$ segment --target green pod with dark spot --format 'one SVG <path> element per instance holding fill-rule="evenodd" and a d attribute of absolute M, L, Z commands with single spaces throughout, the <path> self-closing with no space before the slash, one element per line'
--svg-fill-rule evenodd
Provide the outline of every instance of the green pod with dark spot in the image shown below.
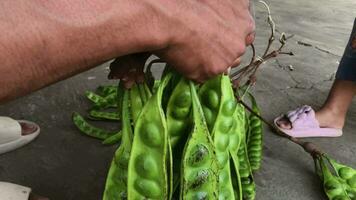
<path fill-rule="evenodd" d="M 166 121 L 161 103 L 162 101 L 162 94 L 165 87 L 171 78 L 171 74 L 167 74 L 162 81 L 157 91 L 147 102 L 144 106 L 135 124 L 133 144 L 129 163 L 128 178 L 128 199 L 167 199 L 168 197 L 167 162 L 169 152 L 168 149 L 168 134 Z M 150 165 L 144 164 L 146 163 L 150 163 Z"/>
<path fill-rule="evenodd" d="M 102 129 L 94 126 L 90 124 L 78 113 L 74 112 L 72 116 L 72 120 L 76 127 L 83 133 L 89 136 L 99 139 L 104 140 L 111 136 L 115 134 L 117 132 L 107 131 Z"/>
<path fill-rule="evenodd" d="M 128 183 L 128 179 L 127 175 L 131 149 L 132 145 L 132 129 L 129 114 L 129 93 L 126 89 L 122 97 L 118 101 L 121 102 L 122 108 L 122 142 L 120 146 L 115 153 L 114 157 L 111 163 L 106 182 L 103 200 L 123 200 L 128 199 L 128 189 L 127 187 Z"/>
<path fill-rule="evenodd" d="M 194 84 L 190 81 L 190 88 L 192 99 L 192 107 L 193 123 L 191 133 L 189 136 L 184 149 L 182 159 L 180 194 L 180 200 L 191 199 L 218 199 L 218 170 L 217 159 L 215 154 L 213 142 L 209 133 L 199 101 Z M 203 153 L 196 153 L 201 152 Z"/>

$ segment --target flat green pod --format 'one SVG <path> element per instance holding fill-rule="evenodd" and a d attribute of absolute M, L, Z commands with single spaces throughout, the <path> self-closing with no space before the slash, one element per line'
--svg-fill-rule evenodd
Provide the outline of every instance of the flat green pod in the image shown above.
<path fill-rule="evenodd" d="M 135 124 L 144 106 L 143 101 L 139 87 L 139 85 L 138 84 L 134 84 L 130 90 L 129 89 L 130 108 L 132 119 L 134 124 Z"/>
<path fill-rule="evenodd" d="M 248 120 L 249 130 L 247 138 L 247 149 L 249 160 L 251 167 L 252 171 L 255 171 L 259 169 L 261 165 L 262 156 L 263 142 L 263 126 L 262 122 L 258 117 L 251 113 Z M 260 114 L 260 108 L 259 108 L 255 99 L 253 95 L 249 93 L 249 96 L 251 101 L 252 109 L 256 114 Z"/>
<path fill-rule="evenodd" d="M 221 83 L 222 75 L 220 75 L 207 81 L 203 84 L 199 90 L 199 97 L 201 105 L 209 131 L 212 131 L 220 106 L 221 94 Z"/>
<path fill-rule="evenodd" d="M 329 168 L 328 165 L 329 164 L 327 160 L 324 156 L 320 156 L 317 158 L 317 163 L 319 168 L 321 171 L 321 178 L 323 182 L 324 191 L 330 200 L 336 200 L 340 199 L 345 200 L 354 200 L 354 198 L 350 198 L 350 197 L 347 192 L 348 190 L 348 185 L 343 182 L 345 181 L 336 175 L 336 177 Z"/>
<path fill-rule="evenodd" d="M 167 163 L 168 145 L 168 134 L 165 116 L 161 105 L 162 99 L 162 94 L 165 87 L 171 78 L 171 74 L 167 74 L 162 81 L 156 93 L 148 100 L 143 109 L 136 122 L 134 132 L 133 146 L 131 151 L 128 174 L 128 199 L 168 199 Z"/>
<path fill-rule="evenodd" d="M 229 77 L 222 75 L 220 85 L 221 88 L 220 103 L 216 118 L 211 134 L 212 135 L 219 169 L 218 176 L 219 174 L 219 182 L 218 186 L 219 194 L 219 200 L 234 200 L 235 198 L 234 190 L 232 180 L 230 165 L 230 155 L 229 150 L 234 148 L 238 149 L 240 137 L 236 131 L 238 119 L 235 113 L 237 105 L 237 102 L 235 98 Z"/>
<path fill-rule="evenodd" d="M 213 142 L 209 133 L 199 101 L 194 84 L 190 81 L 190 89 L 192 97 L 192 105 L 193 125 L 191 134 L 190 134 L 184 149 L 182 160 L 180 192 L 180 199 L 185 200 L 195 199 L 199 200 L 208 199 L 218 199 L 218 172 L 217 159 L 215 154 Z"/>
<path fill-rule="evenodd" d="M 115 153 L 114 157 L 111 163 L 106 182 L 103 198 L 103 200 L 123 200 L 128 198 L 127 191 L 128 191 L 127 187 L 128 179 L 127 174 L 128 176 L 128 168 L 130 155 L 132 144 L 132 129 L 130 120 L 129 115 L 129 91 L 125 90 L 122 100 L 121 99 L 122 105 L 122 143 Z"/>
<path fill-rule="evenodd" d="M 181 77 L 177 85 L 173 90 L 168 102 L 166 114 L 167 122 L 168 133 L 171 147 L 171 151 L 174 156 L 171 156 L 172 162 L 171 169 L 173 174 L 171 178 L 173 183 L 171 185 L 172 188 L 170 192 L 170 196 L 172 196 L 174 192 L 178 187 L 180 180 L 180 170 L 182 154 L 184 147 L 185 142 L 190 131 L 191 121 L 191 111 L 192 99 L 190 90 L 189 81 L 182 77 Z"/>
<path fill-rule="evenodd" d="M 116 132 L 111 131 L 107 131 L 103 129 L 96 127 L 87 122 L 79 113 L 75 112 L 74 112 L 72 116 L 72 120 L 76 127 L 83 133 L 91 137 L 92 137 L 103 140 L 108 139 L 106 138 L 110 137 L 116 133 Z"/>
<path fill-rule="evenodd" d="M 105 139 L 102 143 L 102 144 L 107 145 L 111 145 L 116 144 L 120 142 L 122 137 L 122 133 L 120 130 L 119 132 Z"/>
<path fill-rule="evenodd" d="M 96 110 L 90 110 L 89 113 L 90 119 L 97 120 L 105 120 L 118 121 L 120 120 L 120 116 L 121 114 L 117 112 L 108 112 Z"/>

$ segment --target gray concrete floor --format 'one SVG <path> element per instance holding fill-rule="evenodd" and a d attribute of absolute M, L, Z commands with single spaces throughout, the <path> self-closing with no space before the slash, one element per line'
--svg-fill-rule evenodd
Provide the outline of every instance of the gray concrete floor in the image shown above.
<path fill-rule="evenodd" d="M 100 84 L 113 83 L 106 80 L 107 70 L 107 64 L 97 68 L 56 84 L 30 95 L 4 105 L 0 105 L 0 114 L 10 116 L 17 119 L 26 119 L 35 121 L 41 126 L 42 132 L 39 138 L 25 147 L 10 153 L 0 156 L 0 180 L 13 182 L 24 185 L 31 186 L 36 192 L 49 196 L 53 200 L 97 200 L 101 198 L 106 175 L 115 147 L 106 147 L 101 145 L 99 141 L 81 135 L 71 123 L 71 112 L 76 111 L 84 113 L 89 104 L 82 95 L 86 89 L 93 89 Z M 353 21 L 356 16 L 356 1 L 352 0 L 335 1 L 331 0 L 318 0 L 314 1 L 306 0 L 270 0 L 269 2 L 278 30 L 294 36 L 287 42 L 286 50 L 292 50 L 296 55 L 292 57 L 279 57 L 277 61 L 270 61 L 264 66 L 259 74 L 258 83 L 254 91 L 261 105 L 265 117 L 270 120 L 276 116 L 297 106 L 305 104 L 311 105 L 317 108 L 321 106 L 327 95 L 344 48 L 349 36 Z M 313 172 L 313 164 L 311 158 L 297 146 L 275 135 L 266 128 L 265 137 L 263 167 L 256 176 L 258 200 L 316 200 L 325 199 L 317 178 Z M 343 137 L 333 139 L 310 139 L 333 157 L 345 163 L 356 167 L 356 103 L 354 102 L 349 111 Z M 269 32 L 262 6 L 257 4 L 256 9 L 257 33 L 256 45 L 260 53 L 264 48 Z M 280 68 L 289 65 L 294 65 L 295 71 L 291 72 Z M 311 46 L 300 45 L 297 41 L 310 44 Z"/>

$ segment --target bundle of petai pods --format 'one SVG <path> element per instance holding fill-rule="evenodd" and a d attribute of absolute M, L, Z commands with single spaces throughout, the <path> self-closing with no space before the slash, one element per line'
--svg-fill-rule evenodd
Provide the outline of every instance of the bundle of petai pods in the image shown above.
<path fill-rule="evenodd" d="M 243 106 L 238 103 L 229 77 L 225 75 L 220 75 L 200 85 L 194 83 L 168 68 L 163 74 L 161 79 L 150 85 L 145 82 L 135 84 L 127 90 L 120 81 L 119 86 L 100 86 L 95 93 L 87 91 L 85 95 L 94 104 L 88 112 L 87 118 L 91 120 L 108 120 L 114 123 L 121 122 L 121 130 L 113 131 L 108 131 L 90 124 L 84 117 L 77 113 L 73 113 L 73 121 L 80 131 L 89 136 L 103 140 L 104 144 L 120 144 L 111 163 L 103 196 L 103 200 L 134 199 L 203 199 L 250 200 L 255 199 L 255 185 L 252 172 L 259 168 L 262 156 L 262 124 L 259 119 L 247 114 Z M 253 96 L 249 94 L 253 108 L 259 112 L 259 108 Z"/>

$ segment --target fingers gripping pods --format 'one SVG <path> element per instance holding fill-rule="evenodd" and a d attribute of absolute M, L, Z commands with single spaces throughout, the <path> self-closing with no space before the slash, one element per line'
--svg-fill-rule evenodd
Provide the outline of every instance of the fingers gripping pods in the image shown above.
<path fill-rule="evenodd" d="M 72 116 L 72 119 L 76 127 L 83 133 L 89 136 L 100 139 L 104 140 L 111 136 L 115 134 L 117 132 L 112 132 L 101 129 L 94 126 L 85 121 L 85 119 L 79 114 L 75 112 L 74 112 Z"/>
<path fill-rule="evenodd" d="M 255 171 L 259 169 L 261 165 L 262 154 L 263 144 L 263 129 L 262 122 L 258 117 L 253 114 L 251 114 L 248 121 L 249 125 L 249 133 L 247 137 L 247 150 L 250 163 L 252 171 Z M 255 99 L 252 95 L 253 94 L 249 94 L 251 100 L 252 106 L 253 111 L 258 114 L 260 114 L 260 110 Z"/>
<path fill-rule="evenodd" d="M 133 143 L 133 147 L 131 151 L 128 174 L 128 199 L 168 199 L 168 184 L 166 170 L 166 164 L 168 143 L 167 126 L 164 114 L 161 105 L 162 95 L 164 87 L 165 87 L 170 79 L 171 75 L 164 76 L 164 78 L 156 93 L 148 100 L 136 122 L 135 127 Z"/>
<path fill-rule="evenodd" d="M 207 128 L 199 101 L 196 93 L 194 84 L 190 81 L 190 89 L 192 97 L 193 123 L 192 131 L 187 141 L 183 154 L 182 161 L 181 184 L 181 188 L 180 199 L 195 199 L 199 200 L 206 199 L 218 199 L 217 189 L 218 177 L 218 169 L 216 157 L 213 144 Z"/>
<path fill-rule="evenodd" d="M 132 129 L 129 116 L 129 98 L 128 91 L 125 90 L 122 100 L 122 143 L 118 149 L 115 153 L 114 157 L 109 170 L 105 187 L 104 195 L 103 200 L 123 199 L 127 199 L 127 177 L 128 167 L 132 142 Z"/>

